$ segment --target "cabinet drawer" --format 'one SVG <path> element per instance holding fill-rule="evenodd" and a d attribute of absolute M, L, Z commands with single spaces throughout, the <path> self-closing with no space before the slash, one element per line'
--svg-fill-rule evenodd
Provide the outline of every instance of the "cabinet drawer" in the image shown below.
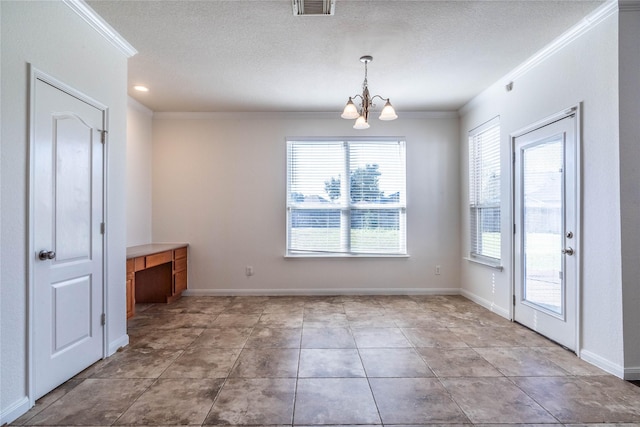
<path fill-rule="evenodd" d="M 176 272 L 174 276 L 175 284 L 175 291 L 176 293 L 180 293 L 187 288 L 187 270 L 182 270 L 184 271 Z"/>
<path fill-rule="evenodd" d="M 186 258 L 182 258 L 180 259 L 176 259 L 174 262 L 174 271 L 176 272 L 183 271 L 187 269 L 187 260 Z"/>
<path fill-rule="evenodd" d="M 156 254 L 150 255 L 146 257 L 146 268 L 148 268 L 167 263 L 172 261 L 172 251 L 166 251 Z"/>
<path fill-rule="evenodd" d="M 135 272 L 135 260 L 132 258 L 126 260 L 126 271 L 127 273 L 131 273 Z"/>
<path fill-rule="evenodd" d="M 136 272 L 145 269 L 145 257 L 136 257 L 134 261 L 134 269 Z"/>
<path fill-rule="evenodd" d="M 187 258 L 187 249 L 185 246 L 184 248 L 180 248 L 175 250 L 174 252 L 175 254 L 174 258 L 177 259 Z"/>

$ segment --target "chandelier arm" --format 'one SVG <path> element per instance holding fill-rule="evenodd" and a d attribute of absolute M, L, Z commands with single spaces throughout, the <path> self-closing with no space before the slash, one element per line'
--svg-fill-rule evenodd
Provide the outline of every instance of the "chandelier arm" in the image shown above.
<path fill-rule="evenodd" d="M 375 98 L 380 98 L 381 100 L 385 102 L 389 101 L 389 98 L 385 98 L 379 95 L 374 95 L 371 99 L 372 102 Z"/>

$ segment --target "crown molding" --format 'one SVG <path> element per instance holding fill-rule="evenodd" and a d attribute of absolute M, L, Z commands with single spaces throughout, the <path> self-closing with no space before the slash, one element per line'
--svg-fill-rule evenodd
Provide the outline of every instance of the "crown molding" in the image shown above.
<path fill-rule="evenodd" d="M 640 4 L 640 0 L 607 0 L 604 4 L 597 8 L 546 46 L 537 52 L 496 82 L 479 94 L 458 110 L 460 116 L 466 115 L 471 108 L 476 104 L 476 100 L 481 97 L 484 93 L 494 90 L 496 85 L 502 88 L 533 69 L 550 57 L 560 51 L 570 43 L 584 34 L 618 11 L 622 6 L 622 2 L 628 3 L 625 10 L 632 10 Z"/>
<path fill-rule="evenodd" d="M 62 0 L 62 2 L 77 14 L 95 30 L 115 47 L 128 58 L 132 57 L 138 53 L 136 49 L 130 44 L 112 27 L 92 9 L 88 6 L 84 0 Z"/>
<path fill-rule="evenodd" d="M 580 21 L 528 59 L 505 76 L 503 80 L 509 82 L 515 80 L 529 71 L 559 51 L 610 16 L 618 11 L 618 2 L 614 0 L 609 0 L 601 6 L 596 9 Z"/>
<path fill-rule="evenodd" d="M 224 120 L 238 119 L 249 120 L 272 119 L 340 119 L 340 112 L 153 112 L 154 119 L 165 120 L 177 119 L 190 120 L 199 120 L 203 119 Z M 459 118 L 458 111 L 430 111 L 422 112 L 418 111 L 416 112 L 399 112 L 400 118 L 409 119 L 430 119 L 453 118 Z"/>

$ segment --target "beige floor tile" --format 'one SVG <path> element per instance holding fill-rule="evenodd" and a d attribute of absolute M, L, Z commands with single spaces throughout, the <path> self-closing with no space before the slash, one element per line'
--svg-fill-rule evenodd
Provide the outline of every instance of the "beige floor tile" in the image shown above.
<path fill-rule="evenodd" d="M 296 312 L 292 313 L 284 312 L 280 312 L 276 313 L 266 313 L 262 314 L 256 326 L 258 327 L 281 328 L 301 328 L 303 325 L 303 314 Z"/>
<path fill-rule="evenodd" d="M 183 349 L 192 343 L 201 334 L 204 329 L 192 328 L 181 328 L 169 330 L 148 330 L 145 328 L 137 328 L 132 330 L 128 333 L 130 341 L 129 348 L 147 347 L 154 349 Z"/>
<path fill-rule="evenodd" d="M 457 337 L 471 347 L 475 348 L 488 347 L 516 347 L 524 345 L 523 340 L 523 336 L 518 334 L 513 328 L 497 328 L 473 326 L 474 327 L 454 328 L 449 328 Z"/>
<path fill-rule="evenodd" d="M 28 425 L 65 425 L 72 426 L 76 425 L 95 426 L 112 425 L 129 407 L 154 381 L 149 379 L 87 379 L 34 417 L 29 421 Z"/>
<path fill-rule="evenodd" d="M 182 350 L 171 349 L 167 350 L 157 350 L 143 347 L 141 348 L 133 348 L 117 353 L 109 358 L 107 363 L 98 369 L 92 374 L 92 378 L 158 378 L 168 367 L 178 357 L 182 354 Z"/>
<path fill-rule="evenodd" d="M 302 348 L 354 348 L 356 347 L 352 332 L 347 328 L 303 328 L 302 335 Z"/>
<path fill-rule="evenodd" d="M 256 327 L 252 331 L 245 345 L 246 348 L 300 348 L 301 340 L 302 328 L 260 328 Z"/>
<path fill-rule="evenodd" d="M 558 423 L 557 419 L 506 378 L 500 377 L 496 378 L 448 378 L 440 380 L 456 402 L 474 424 L 481 423 Z"/>
<path fill-rule="evenodd" d="M 416 347 L 430 347 L 453 348 L 464 348 L 469 346 L 461 340 L 447 328 L 402 328 L 403 332 L 410 342 Z"/>
<path fill-rule="evenodd" d="M 226 313 L 226 312 L 217 316 L 217 317 L 208 327 L 215 328 L 231 327 L 240 328 L 249 328 L 255 326 L 259 320 L 261 313 Z"/>
<path fill-rule="evenodd" d="M 238 378 L 279 378 L 296 377 L 297 373 L 299 354 L 299 349 L 261 348 L 244 348 L 237 361 L 235 366 L 231 372 L 229 377 Z"/>
<path fill-rule="evenodd" d="M 493 347 L 491 348 L 477 348 L 476 351 L 486 360 L 502 373 L 507 376 L 559 376 L 568 375 L 568 373 L 555 364 L 538 353 L 533 352 L 531 348 L 521 347 L 514 347 L 510 348 L 500 347 Z"/>
<path fill-rule="evenodd" d="M 163 373 L 161 378 L 226 378 L 229 374 L 237 359 L 242 349 L 231 349 L 200 347 L 190 347 L 183 352 Z"/>
<path fill-rule="evenodd" d="M 201 425 L 211 408 L 220 388 L 223 383 L 223 379 L 160 379 L 141 395 L 135 402 L 118 420 L 116 425 Z"/>
<path fill-rule="evenodd" d="M 357 349 L 302 349 L 300 353 L 300 360 L 298 376 L 300 378 L 357 377 L 365 377 L 365 372 L 359 355 Z"/>
<path fill-rule="evenodd" d="M 311 378 L 311 379 L 298 379 L 295 408 L 294 424 L 309 424 L 313 425 L 322 424 L 380 424 L 380 420 L 372 394 L 366 379 L 362 378 Z"/>
<path fill-rule="evenodd" d="M 359 350 L 366 373 L 368 377 L 413 377 L 417 378 L 422 377 L 434 377 L 433 373 L 415 350 L 410 348 L 376 349 L 365 349 Z"/>
<path fill-rule="evenodd" d="M 580 359 L 572 352 L 555 345 L 554 347 L 544 347 L 534 348 L 533 351 L 537 354 L 552 362 L 567 372 L 571 375 L 582 376 L 603 376 L 608 374 L 606 372 Z"/>
<path fill-rule="evenodd" d="M 345 313 L 329 313 L 305 312 L 304 317 L 304 326 L 307 327 L 321 328 L 326 327 L 349 327 L 349 322 Z"/>
<path fill-rule="evenodd" d="M 82 383 L 83 379 L 71 379 L 45 395 L 36 401 L 34 406 L 26 413 L 12 422 L 12 425 L 21 425 L 26 424 L 36 415 L 72 390 L 77 386 Z"/>
<path fill-rule="evenodd" d="M 419 424 L 442 423 L 465 423 L 470 422 L 436 378 L 370 378 L 370 382 L 383 424 Z"/>
<path fill-rule="evenodd" d="M 597 377 L 583 377 L 516 377 L 511 379 L 518 386 L 555 416 L 562 423 L 620 423 L 631 422 L 640 423 L 640 388 L 636 387 L 629 383 L 611 376 Z"/>
<path fill-rule="evenodd" d="M 498 377 L 503 375 L 483 358 L 473 349 L 469 348 L 454 349 L 436 348 L 417 348 L 416 351 L 420 354 L 437 377 Z"/>
<path fill-rule="evenodd" d="M 195 347 L 206 347 L 229 348 L 242 348 L 245 344 L 252 331 L 252 328 L 239 328 L 231 327 L 219 328 L 218 327 L 205 329 L 191 345 Z"/>
<path fill-rule="evenodd" d="M 286 424 L 291 425 L 292 421 L 296 380 L 292 378 L 280 379 L 271 378 L 265 379 L 247 379 L 233 378 L 226 381 L 204 423 L 206 425 L 269 425 Z"/>
<path fill-rule="evenodd" d="M 396 348 L 413 347 L 399 328 L 353 328 L 353 334 L 358 348 Z"/>

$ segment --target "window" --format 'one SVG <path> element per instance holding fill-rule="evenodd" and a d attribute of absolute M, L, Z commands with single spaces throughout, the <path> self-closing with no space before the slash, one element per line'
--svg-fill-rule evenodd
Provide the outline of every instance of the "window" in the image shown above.
<path fill-rule="evenodd" d="M 500 217 L 500 132 L 499 119 L 498 117 L 469 132 L 469 192 L 470 214 L 470 258 L 496 265 L 500 264 L 501 250 Z"/>
<path fill-rule="evenodd" d="M 347 141 L 325 140 L 287 141 L 287 255 L 310 256 L 337 255 L 406 255 L 406 196 L 405 141 L 368 139 Z"/>

